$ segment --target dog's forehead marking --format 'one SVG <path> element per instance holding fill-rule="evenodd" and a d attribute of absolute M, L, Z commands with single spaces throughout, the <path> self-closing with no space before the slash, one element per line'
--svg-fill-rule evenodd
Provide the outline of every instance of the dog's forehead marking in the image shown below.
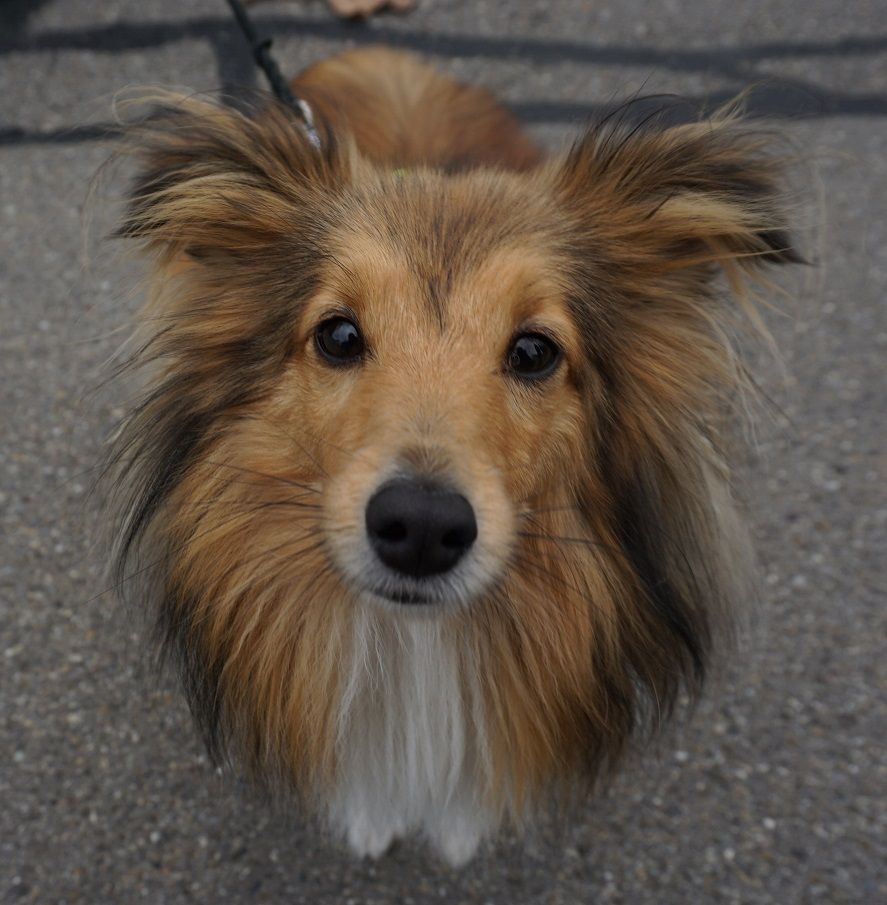
<path fill-rule="evenodd" d="M 445 326 L 455 289 L 469 281 L 500 251 L 523 247 L 529 253 L 539 242 L 541 217 L 532 198 L 516 190 L 511 181 L 500 174 L 471 174 L 454 177 L 442 174 L 399 170 L 374 190 L 363 193 L 357 198 L 343 231 L 343 240 L 354 248 L 355 231 L 362 234 L 362 247 L 377 243 L 374 255 L 385 254 L 393 261 L 399 261 L 416 282 L 422 298 L 442 330 Z"/>
<path fill-rule="evenodd" d="M 413 343 L 439 335 L 479 338 L 482 343 L 505 341 L 514 329 L 532 322 L 547 324 L 566 340 L 574 338 L 575 330 L 565 289 L 561 284 L 556 256 L 524 240 L 472 250 L 459 259 L 453 259 L 396 246 L 393 242 L 352 231 L 336 255 L 336 279 L 329 287 L 334 298 L 337 294 L 378 332 L 404 336 L 411 332 Z"/>

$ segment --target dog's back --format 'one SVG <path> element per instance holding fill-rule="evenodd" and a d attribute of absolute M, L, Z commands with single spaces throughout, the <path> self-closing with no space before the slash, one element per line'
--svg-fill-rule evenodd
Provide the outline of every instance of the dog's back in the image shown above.
<path fill-rule="evenodd" d="M 376 162 L 399 167 L 425 164 L 453 171 L 483 164 L 511 170 L 526 170 L 538 163 L 542 155 L 510 113 L 486 90 L 457 82 L 436 71 L 411 54 L 382 47 L 353 50 L 322 61 L 303 71 L 292 83 L 293 92 L 310 103 L 321 123 L 335 133 L 350 132 L 364 155 Z"/>

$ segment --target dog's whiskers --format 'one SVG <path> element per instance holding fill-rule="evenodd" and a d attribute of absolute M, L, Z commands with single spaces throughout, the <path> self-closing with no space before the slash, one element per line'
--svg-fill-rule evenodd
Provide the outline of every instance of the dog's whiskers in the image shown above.
<path fill-rule="evenodd" d="M 172 546 L 156 559 L 132 572 L 118 578 L 113 584 L 83 602 L 87 604 L 99 599 L 106 594 L 113 592 L 120 592 L 123 587 L 139 577 L 169 562 L 171 556 L 184 550 L 196 540 L 203 538 L 215 532 L 227 530 L 239 520 L 247 516 L 252 516 L 264 510 L 276 508 L 282 504 L 287 505 L 287 501 L 273 500 L 255 504 L 235 513 L 228 518 L 202 531 L 196 532 L 183 541 Z"/>
<path fill-rule="evenodd" d="M 227 462 L 207 458 L 206 463 L 215 467 L 226 468 L 247 474 L 250 474 L 265 480 L 275 481 L 304 491 L 308 493 L 320 494 L 320 488 L 311 484 L 297 481 L 293 479 L 280 475 L 263 472 L 253 468 L 237 465 Z"/>

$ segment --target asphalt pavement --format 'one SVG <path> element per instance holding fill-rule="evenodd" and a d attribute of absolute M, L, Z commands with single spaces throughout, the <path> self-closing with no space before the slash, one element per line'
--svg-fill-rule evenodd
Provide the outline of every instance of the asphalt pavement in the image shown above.
<path fill-rule="evenodd" d="M 785 277 L 766 315 L 782 359 L 761 357 L 755 372 L 772 405 L 743 471 L 749 515 L 755 527 L 763 592 L 749 644 L 694 716 L 598 799 L 581 806 L 566 824 L 548 820 L 525 842 L 507 836 L 461 871 L 450 870 L 409 842 L 376 863 L 360 862 L 330 844 L 316 828 L 209 766 L 176 687 L 148 668 L 136 620 L 111 596 L 88 491 L 104 438 L 126 398 L 127 386 L 99 382 L 139 300 L 132 290 L 139 269 L 108 240 L 120 184 L 92 181 L 114 142 L 101 141 L 114 120 L 113 99 L 126 86 L 161 83 L 200 90 L 256 84 L 256 76 L 222 0 L 5 0 L 0 11 L 0 901 L 12 903 L 434 903 L 690 905 L 887 903 L 887 652 L 884 596 L 887 556 L 887 384 L 887 18 L 883 2 L 822 0 L 590 0 L 422 0 L 413 14 L 342 25 L 319 2 L 265 2 L 255 12 L 288 72 L 348 46 L 377 41 L 419 50 L 448 72 L 499 92 L 542 141 L 556 148 L 584 121 L 634 93 L 673 93 L 710 107 L 754 83 L 749 110 L 784 132 L 794 152 L 798 234 L 812 266 Z"/>

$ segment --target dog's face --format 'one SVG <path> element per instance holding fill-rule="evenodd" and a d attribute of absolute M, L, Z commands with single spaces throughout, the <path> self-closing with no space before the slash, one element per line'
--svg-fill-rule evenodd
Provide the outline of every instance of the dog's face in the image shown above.
<path fill-rule="evenodd" d="M 284 115 L 271 110 L 255 120 L 193 101 L 148 131 L 139 150 L 145 166 L 123 232 L 144 239 L 158 259 L 147 323 L 153 337 L 139 354 L 156 368 L 148 394 L 125 426 L 118 449 L 124 504 L 122 565 L 145 546 L 162 562 L 152 581 L 168 642 L 180 647 L 194 707 L 211 735 L 235 742 L 261 771 L 282 772 L 297 785 L 336 774 L 342 730 L 341 700 L 353 692 L 355 614 L 376 613 L 381 625 L 437 619 L 461 665 L 456 692 L 475 711 L 475 758 L 506 807 L 554 777 L 614 760 L 651 705 L 665 711 L 684 677 L 692 683 L 705 669 L 713 613 L 741 592 L 741 540 L 716 439 L 722 400 L 735 390 L 738 372 L 724 337 L 729 316 L 710 288 L 718 264 L 738 290 L 743 273 L 761 262 L 791 259 L 776 204 L 776 174 L 754 143 L 728 127 L 688 127 L 643 135 L 590 134 L 569 156 L 530 173 L 378 171 L 346 147 L 321 156 L 301 140 Z"/>
<path fill-rule="evenodd" d="M 583 355 L 559 274 L 563 266 L 544 227 L 554 211 L 526 199 L 517 185 L 489 180 L 487 185 L 428 174 L 401 174 L 343 198 L 340 222 L 329 232 L 326 257 L 316 288 L 293 323 L 295 347 L 271 395 L 258 406 L 261 421 L 281 426 L 273 455 L 301 480 L 318 482 L 323 537 L 332 566 L 349 593 L 384 603 L 446 607 L 470 604 L 503 577 L 527 512 L 563 492 L 581 458 L 586 425 L 577 382 Z M 243 450 L 255 448 L 248 423 L 243 429 Z"/>

